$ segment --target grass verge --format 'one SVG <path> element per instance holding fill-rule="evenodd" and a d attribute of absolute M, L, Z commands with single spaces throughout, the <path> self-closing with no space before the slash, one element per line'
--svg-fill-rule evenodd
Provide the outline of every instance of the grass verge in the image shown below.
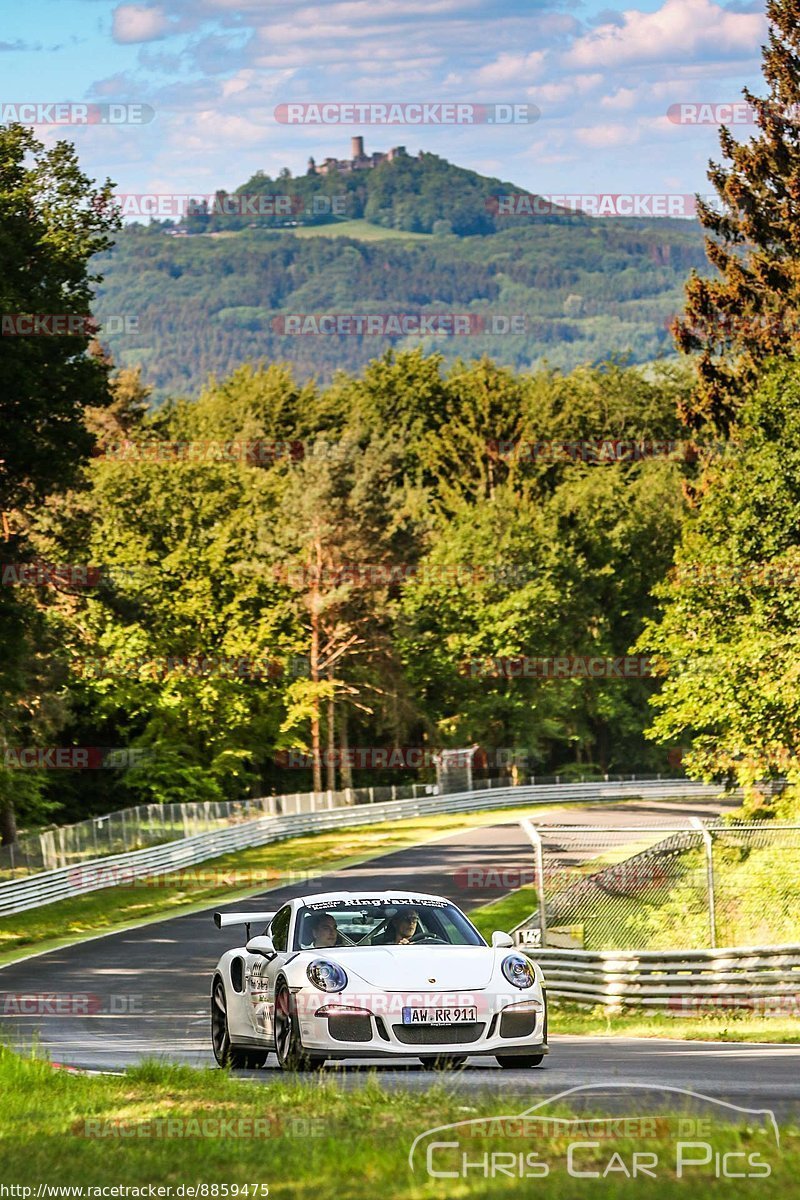
<path fill-rule="evenodd" d="M 120 1186 L 134 1188 L 171 1187 L 171 1194 L 210 1197 L 244 1196 L 254 1199 L 295 1200 L 424 1200 L 431 1198 L 546 1196 L 551 1200 L 595 1200 L 630 1192 L 645 1198 L 690 1194 L 696 1198 L 750 1196 L 768 1170 L 770 1194 L 793 1196 L 800 1164 L 800 1137 L 796 1128 L 782 1128 L 780 1152 L 773 1129 L 758 1125 L 724 1126 L 713 1109 L 703 1133 L 710 1160 L 676 1175 L 681 1130 L 678 1105 L 666 1116 L 663 1100 L 655 1100 L 650 1119 L 639 1095 L 627 1096 L 625 1113 L 630 1113 L 632 1124 L 588 1141 L 586 1131 L 549 1124 L 545 1129 L 496 1120 L 502 1116 L 516 1118 L 537 1099 L 465 1094 L 443 1075 L 441 1083 L 424 1091 L 386 1091 L 375 1076 L 352 1090 L 345 1090 L 336 1076 L 277 1078 L 259 1084 L 229 1077 L 226 1072 L 145 1064 L 120 1077 L 75 1075 L 0 1048 L 0 1143 L 4 1184 L 28 1187 L 33 1198 L 38 1184 L 81 1188 Z M 426 1143 L 417 1151 L 412 1172 L 408 1154 L 416 1136 L 454 1122 L 482 1122 L 437 1134 L 458 1147 L 433 1150 L 429 1159 L 434 1170 L 456 1171 L 456 1177 L 432 1177 L 426 1169 Z M 720 1178 L 715 1152 L 736 1153 L 730 1169 L 762 1178 Z M 630 1180 L 634 1153 L 650 1153 L 649 1174 Z M 562 1106 L 544 1110 L 547 1117 L 576 1115 Z M 706 1155 L 694 1148 L 687 1154 L 699 1160 Z M 464 1171 L 461 1148 L 473 1166 Z"/>
<path fill-rule="evenodd" d="M 525 885 L 489 904 L 470 911 L 470 918 L 481 934 L 489 940 L 493 930 L 510 931 L 539 907 L 536 889 L 531 885 Z"/>
<path fill-rule="evenodd" d="M 691 1016 L 671 1015 L 663 1012 L 627 1010 L 619 1013 L 609 1013 L 600 1006 L 591 1009 L 551 1000 L 551 1026 L 558 1034 L 577 1035 L 596 1035 L 606 1037 L 659 1038 L 729 1042 L 800 1043 L 800 1023 L 796 1018 L 759 1016 L 740 1010 L 701 1011 Z"/>

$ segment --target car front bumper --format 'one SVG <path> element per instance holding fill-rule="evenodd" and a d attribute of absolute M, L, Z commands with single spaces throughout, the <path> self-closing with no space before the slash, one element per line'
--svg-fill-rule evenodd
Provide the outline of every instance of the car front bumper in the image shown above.
<path fill-rule="evenodd" d="M 524 1056 L 548 1053 L 546 1008 L 538 1012 L 518 1013 L 509 1021 L 509 1008 L 479 1011 L 477 1021 L 458 1025 L 403 1025 L 399 1012 L 388 1013 L 378 1005 L 349 1008 L 345 997 L 340 1002 L 334 995 L 321 1000 L 319 1007 L 328 1009 L 327 1016 L 311 1012 L 299 1017 L 302 1044 L 307 1051 L 341 1058 L 457 1056 Z"/>

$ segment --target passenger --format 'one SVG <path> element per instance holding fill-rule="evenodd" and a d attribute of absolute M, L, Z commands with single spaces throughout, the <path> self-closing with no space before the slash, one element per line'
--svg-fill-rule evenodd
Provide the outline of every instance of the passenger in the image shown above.
<path fill-rule="evenodd" d="M 310 929 L 313 939 L 313 948 L 331 948 L 337 946 L 341 946 L 345 944 L 339 934 L 335 918 L 329 913 L 322 911 L 313 913 L 309 920 Z"/>

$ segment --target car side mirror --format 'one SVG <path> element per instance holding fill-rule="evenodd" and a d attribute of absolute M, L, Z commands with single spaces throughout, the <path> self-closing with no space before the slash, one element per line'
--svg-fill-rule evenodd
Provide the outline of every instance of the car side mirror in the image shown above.
<path fill-rule="evenodd" d="M 493 931 L 491 941 L 492 946 L 496 948 L 512 948 L 514 944 L 513 938 L 507 933 L 503 931 Z"/>
<path fill-rule="evenodd" d="M 258 935 L 249 939 L 246 945 L 246 949 L 249 953 L 262 955 L 267 958 L 275 957 L 277 953 L 272 938 L 267 935 Z"/>

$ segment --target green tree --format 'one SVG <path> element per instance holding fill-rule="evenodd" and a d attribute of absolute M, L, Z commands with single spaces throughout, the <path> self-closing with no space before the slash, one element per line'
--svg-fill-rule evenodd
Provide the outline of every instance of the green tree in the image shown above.
<path fill-rule="evenodd" d="M 33 510 L 48 495 L 67 487 L 92 449 L 93 439 L 84 418 L 89 407 L 100 408 L 108 403 L 107 366 L 101 355 L 90 355 L 92 290 L 101 277 L 90 272 L 90 259 L 111 244 L 110 233 L 120 225 L 113 212 L 110 180 L 98 188 L 81 172 L 73 146 L 61 141 L 48 151 L 29 130 L 14 124 L 0 127 L 0 323 L 0 423 L 2 442 L 0 457 L 0 512 L 3 516 L 2 562 L 8 566 L 23 563 L 31 556 L 26 534 Z M 4 633 L 4 656 L 13 666 L 0 675 L 0 743 L 6 746 L 35 730 L 34 714 L 50 707 L 42 690 L 51 672 L 41 670 L 38 619 L 31 610 L 29 597 L 10 595 L 4 587 L 0 596 L 0 625 Z M 39 786 L 18 772 L 8 775 L 3 764 L 4 779 L 0 792 L 0 839 L 7 843 L 16 837 L 15 795 L 25 813 Z M 72 318 L 71 333 L 58 332 L 66 318 Z M 38 319 L 38 332 L 26 333 L 30 319 Z"/>
<path fill-rule="evenodd" d="M 730 779 L 750 788 L 761 778 L 782 775 L 800 782 L 800 703 L 797 683 L 800 657 L 800 371 L 795 364 L 778 364 L 766 374 L 756 391 L 744 400 L 739 411 L 736 440 L 729 454 L 716 464 L 700 505 L 687 519 L 673 574 L 658 590 L 662 606 L 661 616 L 649 623 L 640 646 L 658 657 L 664 685 L 654 700 L 657 713 L 651 732 L 658 740 L 690 747 L 685 763 L 692 774 L 708 779 Z"/>
<path fill-rule="evenodd" d="M 743 394 L 758 376 L 760 364 L 773 355 L 795 354 L 800 326 L 800 123 L 800 4 L 795 0 L 768 0 L 766 10 L 770 23 L 768 43 L 763 49 L 763 74 L 768 87 L 767 97 L 759 98 L 745 88 L 743 94 L 753 109 L 760 135 L 739 143 L 724 125 L 720 132 L 720 146 L 727 166 L 711 162 L 708 177 L 720 198 L 717 205 L 698 203 L 700 224 L 707 230 L 706 253 L 717 273 L 705 278 L 693 272 L 687 284 L 684 315 L 673 324 L 680 350 L 696 354 L 697 384 L 681 413 L 688 426 L 697 429 L 709 428 L 724 435 L 730 429 Z"/>

